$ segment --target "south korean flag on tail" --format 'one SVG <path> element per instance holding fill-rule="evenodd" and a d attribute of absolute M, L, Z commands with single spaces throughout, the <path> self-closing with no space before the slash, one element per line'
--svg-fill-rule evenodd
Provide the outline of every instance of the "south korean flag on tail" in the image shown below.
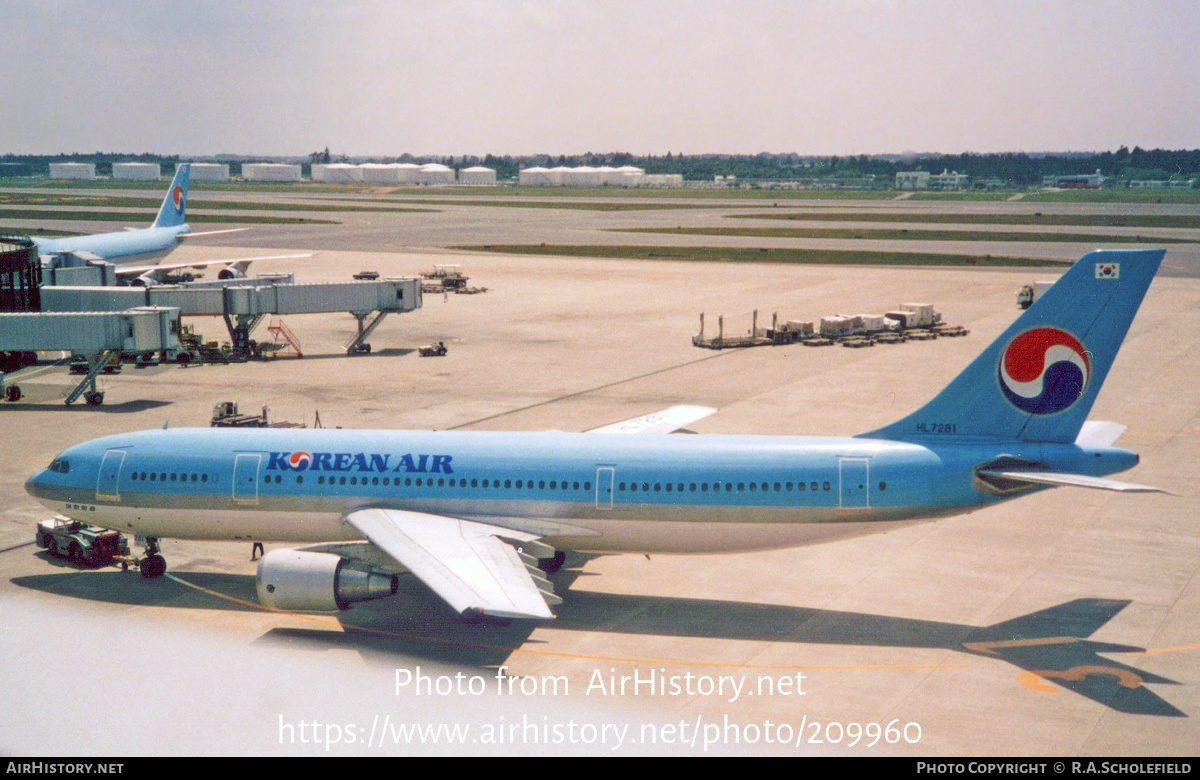
<path fill-rule="evenodd" d="M 1107 262 L 1103 263 L 1096 263 L 1095 268 L 1095 279 L 1115 280 L 1120 278 L 1120 264 L 1113 262 Z"/>

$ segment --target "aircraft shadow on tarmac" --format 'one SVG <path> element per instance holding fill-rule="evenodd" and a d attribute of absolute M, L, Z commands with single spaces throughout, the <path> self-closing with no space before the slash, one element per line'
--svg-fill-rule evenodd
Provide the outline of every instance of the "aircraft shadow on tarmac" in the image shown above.
<path fill-rule="evenodd" d="M 1082 598 L 985 627 L 850 612 L 735 601 L 632 595 L 567 590 L 579 576 L 587 576 L 572 561 L 552 578 L 564 602 L 557 609 L 553 629 L 639 635 L 763 641 L 780 643 L 945 649 L 1007 662 L 1029 674 L 1034 688 L 1055 684 L 1117 711 L 1132 714 L 1182 717 L 1186 715 L 1150 690 L 1146 684 L 1180 684 L 1171 680 L 1104 657 L 1100 653 L 1139 653 L 1145 649 L 1087 639 L 1132 602 L 1125 600 Z M 495 668 L 505 664 L 517 648 L 537 652 L 540 641 L 531 636 L 539 625 L 525 621 L 465 623 L 414 577 L 402 577 L 397 597 L 358 605 L 345 612 L 320 618 L 344 629 L 273 628 L 257 641 L 313 652 L 352 648 L 374 663 L 395 664 L 397 655 L 459 665 Z M 190 572 L 180 576 L 188 582 L 226 597 L 221 598 L 167 579 L 145 580 L 135 574 L 104 569 L 80 573 L 24 576 L 11 579 L 15 585 L 52 594 L 120 604 L 242 611 L 258 610 L 253 576 Z"/>

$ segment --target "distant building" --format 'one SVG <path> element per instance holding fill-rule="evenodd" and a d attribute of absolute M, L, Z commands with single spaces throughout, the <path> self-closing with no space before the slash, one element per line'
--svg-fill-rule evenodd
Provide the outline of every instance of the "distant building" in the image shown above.
<path fill-rule="evenodd" d="M 266 182 L 299 182 L 301 178 L 301 166 L 297 164 L 265 163 L 247 163 L 242 165 L 242 174 L 245 181 Z"/>
<path fill-rule="evenodd" d="M 453 184 L 455 181 L 455 174 L 454 170 L 445 165 L 434 163 L 431 163 L 419 166 L 416 179 L 417 183 L 428 185 L 440 185 Z"/>
<path fill-rule="evenodd" d="M 1193 179 L 1186 180 L 1182 179 L 1170 179 L 1166 180 L 1132 180 L 1127 183 L 1130 188 L 1158 188 L 1175 189 L 1190 188 L 1194 186 L 1195 180 Z"/>
<path fill-rule="evenodd" d="M 1052 175 L 1043 177 L 1043 186 L 1070 189 L 1097 189 L 1103 185 L 1105 178 L 1098 169 L 1092 174 Z"/>
<path fill-rule="evenodd" d="M 462 169 L 458 173 L 458 182 L 461 185 L 476 186 L 491 186 L 497 183 L 496 171 L 494 169 L 482 166 L 475 166 Z"/>
<path fill-rule="evenodd" d="M 628 165 L 619 167 L 603 166 L 599 167 L 583 166 L 573 167 L 559 166 L 552 169 L 536 166 L 521 170 L 518 176 L 519 184 L 530 186 L 572 186 L 597 187 L 682 186 L 682 174 L 669 174 L 647 175 L 642 168 Z"/>
<path fill-rule="evenodd" d="M 92 163 L 88 163 L 66 162 L 68 163 L 50 163 L 50 177 L 53 179 L 86 179 L 90 180 L 95 178 L 95 165 Z"/>
<path fill-rule="evenodd" d="M 363 181 L 363 171 L 360 166 L 346 163 L 331 163 L 329 164 L 312 164 L 311 169 L 311 179 L 315 182 L 340 183 L 354 183 Z"/>
<path fill-rule="evenodd" d="M 230 172 L 229 165 L 226 163 L 191 162 L 190 177 L 192 181 L 228 181 L 230 177 Z"/>
<path fill-rule="evenodd" d="M 944 169 L 942 173 L 930 176 L 928 182 L 928 187 L 933 190 L 950 191 L 966 190 L 969 186 L 969 176 Z"/>
<path fill-rule="evenodd" d="M 929 188 L 930 173 L 923 171 L 913 171 L 909 172 L 896 172 L 895 189 L 900 190 L 924 190 Z"/>

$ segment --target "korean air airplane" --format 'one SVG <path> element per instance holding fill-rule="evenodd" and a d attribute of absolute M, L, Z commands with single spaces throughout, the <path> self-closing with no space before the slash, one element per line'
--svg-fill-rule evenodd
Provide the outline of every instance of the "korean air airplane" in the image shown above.
<path fill-rule="evenodd" d="M 565 552 L 720 552 L 800 546 L 863 535 L 972 511 L 1056 485 L 1136 492 L 1156 489 L 1108 478 L 1137 464 L 1138 454 L 1112 446 L 1125 426 L 1085 421 L 1162 257 L 1163 250 L 1095 251 L 1084 256 L 928 404 L 890 425 L 852 437 L 670 435 L 713 409 L 679 407 L 586 432 L 449 432 L 305 429 L 161 429 L 109 436 L 70 447 L 27 481 L 26 491 L 58 513 L 147 538 L 141 573 L 154 577 L 166 570 L 157 542 L 161 537 L 301 543 L 301 547 L 270 551 L 259 564 L 256 587 L 265 606 L 285 610 L 331 610 L 397 592 L 397 574 L 411 572 L 465 617 L 552 618 L 551 607 L 561 602 L 544 573 L 561 565 Z"/>
<path fill-rule="evenodd" d="M 116 275 L 123 281 L 146 286 L 160 283 L 168 274 L 188 268 L 198 269 L 210 266 L 223 266 L 217 275 L 223 279 L 242 278 L 253 260 L 287 259 L 312 256 L 308 254 L 284 255 L 228 260 L 213 260 L 167 265 L 159 262 L 182 243 L 185 239 L 240 231 L 244 228 L 199 232 L 192 232 L 186 221 L 186 212 L 190 172 L 190 164 L 180 164 L 154 222 L 150 227 L 116 232 L 59 238 L 31 237 L 41 257 L 67 252 L 87 251 L 117 266 Z"/>

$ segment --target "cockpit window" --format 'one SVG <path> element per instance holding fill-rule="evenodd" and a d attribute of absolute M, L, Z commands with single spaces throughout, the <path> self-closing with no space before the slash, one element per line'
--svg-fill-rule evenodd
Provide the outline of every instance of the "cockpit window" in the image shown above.
<path fill-rule="evenodd" d="M 65 459 L 60 458 L 54 460 L 49 467 L 49 470 L 53 471 L 53 472 L 65 474 L 69 472 L 69 462 Z"/>

